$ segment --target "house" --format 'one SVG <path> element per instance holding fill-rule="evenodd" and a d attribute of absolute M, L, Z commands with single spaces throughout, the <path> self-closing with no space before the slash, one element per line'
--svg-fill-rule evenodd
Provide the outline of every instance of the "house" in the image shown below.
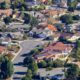
<path fill-rule="evenodd" d="M 72 51 L 72 49 L 71 45 L 65 44 L 61 42 L 55 42 L 57 43 L 50 44 L 48 47 L 44 48 L 44 50 L 40 53 L 42 54 L 36 55 L 35 55 L 34 59 L 35 58 L 37 62 L 39 62 L 45 59 L 50 59 L 54 60 L 57 59 L 61 59 L 65 60 L 70 52 Z"/>
<path fill-rule="evenodd" d="M 47 22 L 49 22 L 53 24 L 61 23 L 62 22 L 58 20 L 51 17 L 49 17 L 48 19 L 47 17 Z"/>
<path fill-rule="evenodd" d="M 75 33 L 69 40 L 68 38 L 68 41 L 75 42 L 76 42 L 76 39 L 77 41 L 80 37 L 80 32 Z"/>
<path fill-rule="evenodd" d="M 53 35 L 54 32 L 57 32 L 57 28 L 54 26 L 50 24 L 48 24 L 44 30 L 43 34 L 47 34 L 47 36 L 49 36 Z"/>
<path fill-rule="evenodd" d="M 63 32 L 65 33 L 61 33 L 60 38 L 60 39 L 65 40 L 67 40 L 72 38 L 74 34 L 70 33 L 69 33 Z"/>
<path fill-rule="evenodd" d="M 0 46 L 0 54 L 4 54 L 4 53 L 6 50 L 7 49 L 3 46 Z"/>
<path fill-rule="evenodd" d="M 37 36 L 41 38 L 41 37 L 44 38 L 48 37 L 53 35 L 54 32 L 57 32 L 57 28 L 54 26 L 50 24 L 44 23 L 40 23 L 37 28 L 33 28 L 33 30 L 29 32 L 31 33 L 29 34 L 33 34 L 35 37 L 37 34 Z M 34 35 L 34 34 L 35 34 L 36 35 Z"/>
<path fill-rule="evenodd" d="M 76 28 L 77 30 L 77 25 L 79 24 L 68 24 L 70 25 L 66 25 L 65 28 L 66 32 L 73 32 Z"/>
<path fill-rule="evenodd" d="M 12 39 L 21 39 L 19 40 L 23 39 L 23 34 L 20 32 L 13 32 L 9 34 L 13 35 L 12 36 Z"/>
<path fill-rule="evenodd" d="M 9 16 L 12 14 L 12 9 L 4 9 L 6 10 L 0 9 L 0 15 L 4 15 Z"/>
<path fill-rule="evenodd" d="M 1 44 L 5 46 L 7 46 L 10 42 L 11 44 L 11 39 L 9 38 L 1 38 L 0 41 L 1 39 Z"/>
<path fill-rule="evenodd" d="M 55 77 L 58 78 L 54 80 L 57 80 L 64 80 L 65 76 L 63 70 L 63 68 L 55 68 L 51 70 L 47 70 L 49 71 L 45 70 L 47 69 L 42 68 L 38 69 L 37 75 L 38 74 L 39 75 L 41 80 L 48 80 L 48 79 L 51 80 L 55 78 Z M 43 79 L 43 78 L 44 78 L 45 79 Z M 37 78 L 37 80 L 38 80 L 38 79 Z"/>
<path fill-rule="evenodd" d="M 57 32 L 54 32 L 53 35 L 51 35 L 45 38 L 44 40 L 50 40 L 54 42 L 57 42 L 59 40 L 61 33 Z"/>
<path fill-rule="evenodd" d="M 66 14 L 66 10 L 62 9 L 57 9 L 59 10 L 56 9 L 54 10 L 46 10 L 48 11 L 45 10 L 41 11 L 45 16 L 49 16 L 53 18 L 56 18 L 61 16 L 62 15 Z"/>
<path fill-rule="evenodd" d="M 62 33 L 60 37 L 61 39 L 66 40 L 72 42 L 76 42 L 76 39 L 77 41 L 80 37 L 80 32 L 78 32 L 74 34 L 70 33 Z"/>

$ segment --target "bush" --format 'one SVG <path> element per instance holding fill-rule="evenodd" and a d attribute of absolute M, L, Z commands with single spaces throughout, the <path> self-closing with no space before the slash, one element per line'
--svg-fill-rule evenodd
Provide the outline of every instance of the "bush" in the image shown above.
<path fill-rule="evenodd" d="M 49 71 L 53 69 L 52 67 L 48 67 L 47 66 L 46 71 Z"/>
<path fill-rule="evenodd" d="M 41 68 L 46 68 L 47 64 L 45 61 L 40 61 L 42 62 L 38 63 L 38 67 Z"/>
<path fill-rule="evenodd" d="M 53 62 L 53 67 L 63 67 L 64 66 L 64 62 L 60 60 L 56 60 L 54 61 Z"/>
<path fill-rule="evenodd" d="M 73 18 L 73 20 L 80 20 L 80 16 L 78 15 L 74 15 Z"/>
<path fill-rule="evenodd" d="M 25 66 L 28 66 L 34 62 L 34 60 L 31 56 L 27 56 L 24 60 L 23 62 Z"/>
<path fill-rule="evenodd" d="M 62 15 L 60 18 L 60 20 L 64 23 L 69 24 L 73 23 L 73 20 L 71 15 Z"/>
<path fill-rule="evenodd" d="M 9 24 L 12 20 L 11 17 L 6 17 L 2 20 L 4 20 L 5 24 Z"/>

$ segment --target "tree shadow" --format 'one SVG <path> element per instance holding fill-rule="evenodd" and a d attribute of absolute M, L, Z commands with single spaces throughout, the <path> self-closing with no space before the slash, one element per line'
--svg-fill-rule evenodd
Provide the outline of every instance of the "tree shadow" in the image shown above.
<path fill-rule="evenodd" d="M 23 66 L 23 62 L 20 62 L 18 63 L 13 64 L 16 66 Z"/>
<path fill-rule="evenodd" d="M 28 72 L 15 72 L 15 74 L 24 75 Z"/>
<path fill-rule="evenodd" d="M 31 55 L 30 54 L 30 52 L 26 53 L 25 53 L 20 56 L 24 57 Z"/>

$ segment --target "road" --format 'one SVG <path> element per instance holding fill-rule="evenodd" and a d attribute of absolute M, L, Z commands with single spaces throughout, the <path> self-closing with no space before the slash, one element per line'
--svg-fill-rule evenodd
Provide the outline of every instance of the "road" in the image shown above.
<path fill-rule="evenodd" d="M 27 54 L 38 45 L 43 43 L 40 41 L 26 40 L 28 41 L 24 41 L 20 43 L 20 44 L 22 48 L 22 49 L 15 59 L 13 60 L 14 68 L 13 80 L 21 80 L 22 77 L 26 74 L 27 68 L 25 66 L 24 68 L 22 64 L 24 59 L 26 55 Z"/>

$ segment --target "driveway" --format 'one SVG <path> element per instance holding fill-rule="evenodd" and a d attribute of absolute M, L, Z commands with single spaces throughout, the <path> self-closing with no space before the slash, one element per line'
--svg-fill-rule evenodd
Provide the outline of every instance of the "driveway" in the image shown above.
<path fill-rule="evenodd" d="M 27 68 L 28 67 L 23 67 L 23 64 L 22 64 L 25 57 L 29 52 L 37 46 L 38 45 L 43 43 L 40 41 L 26 40 L 28 41 L 24 41 L 20 43 L 20 44 L 22 48 L 21 52 L 17 55 L 17 57 L 13 60 L 14 68 L 13 80 L 21 80 L 22 77 L 26 74 Z"/>

